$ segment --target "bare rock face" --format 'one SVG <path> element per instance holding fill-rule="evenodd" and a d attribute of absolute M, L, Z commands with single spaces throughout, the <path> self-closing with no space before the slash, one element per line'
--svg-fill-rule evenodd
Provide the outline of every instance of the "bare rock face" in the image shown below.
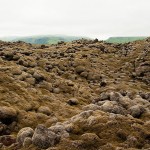
<path fill-rule="evenodd" d="M 36 128 L 34 133 L 32 139 L 33 144 L 39 148 L 44 149 L 46 149 L 47 148 L 55 145 L 56 139 L 57 137 L 55 133 L 48 129 L 44 126 L 42 125 L 38 125 L 37 128 Z"/>

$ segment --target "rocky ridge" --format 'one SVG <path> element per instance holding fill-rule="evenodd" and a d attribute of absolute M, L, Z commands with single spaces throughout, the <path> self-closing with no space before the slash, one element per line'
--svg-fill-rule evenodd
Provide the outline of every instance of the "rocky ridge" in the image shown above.
<path fill-rule="evenodd" d="M 96 40 L 87 40 L 83 39 L 67 43 L 61 42 L 55 45 L 32 45 L 20 41 L 11 43 L 0 41 L 0 145 L 1 149 L 23 149 L 21 150 L 30 149 L 37 150 L 41 149 L 54 150 L 111 150 L 140 149 L 150 149 L 150 87 L 150 39 L 148 38 L 145 40 L 137 41 L 124 44 L 112 44 Z"/>

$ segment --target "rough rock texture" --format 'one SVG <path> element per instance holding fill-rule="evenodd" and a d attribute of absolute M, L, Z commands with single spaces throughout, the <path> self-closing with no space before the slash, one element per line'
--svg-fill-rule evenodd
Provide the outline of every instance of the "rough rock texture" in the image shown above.
<path fill-rule="evenodd" d="M 20 145 L 24 145 L 23 144 L 26 138 L 31 138 L 33 136 L 34 132 L 34 130 L 33 129 L 29 127 L 24 127 L 26 128 L 22 128 L 17 135 L 17 141 Z"/>
<path fill-rule="evenodd" d="M 79 40 L 68 43 L 59 43 L 55 45 L 32 45 L 20 41 L 11 43 L 0 41 L 0 149 L 20 150 L 38 150 L 42 149 L 53 150 L 107 150 L 146 149 L 150 148 L 150 58 L 150 37 L 149 39 L 123 44 L 112 44 L 97 40 Z"/>
<path fill-rule="evenodd" d="M 54 145 L 56 140 L 56 136 L 57 137 L 55 133 L 51 131 L 44 126 L 42 125 L 38 125 L 36 128 L 32 138 L 32 141 L 34 145 L 42 149 L 45 149 Z"/>

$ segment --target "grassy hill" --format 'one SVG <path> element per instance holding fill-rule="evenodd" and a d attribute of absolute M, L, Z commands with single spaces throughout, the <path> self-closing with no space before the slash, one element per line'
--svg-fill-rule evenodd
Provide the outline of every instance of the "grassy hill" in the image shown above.
<path fill-rule="evenodd" d="M 15 42 L 16 41 L 22 41 L 33 44 L 55 44 L 61 41 L 68 42 L 75 40 L 81 39 L 83 38 L 90 39 L 85 37 L 69 36 L 62 36 L 64 35 L 59 36 L 59 35 L 57 36 L 53 35 L 55 36 L 50 35 L 44 36 L 44 35 L 42 36 L 38 36 L 22 37 L 8 37 L 0 38 L 0 40 L 7 41 Z"/>
<path fill-rule="evenodd" d="M 141 40 L 146 38 L 148 37 L 144 37 L 143 36 L 139 37 L 110 37 L 110 38 L 106 40 L 106 42 L 111 43 L 126 43 L 138 40 Z"/>
<path fill-rule="evenodd" d="M 73 36 L 57 35 L 42 35 L 40 36 L 36 36 L 20 37 L 6 37 L 0 38 L 0 40 L 13 42 L 18 41 L 23 41 L 27 43 L 36 44 L 55 44 L 61 41 L 68 42 L 69 42 L 80 39 L 85 38 L 85 39 L 89 39 L 91 38 L 83 37 Z M 126 43 L 138 40 L 141 40 L 146 38 L 148 37 L 140 36 L 138 37 L 111 37 L 106 40 L 106 42 L 111 43 Z"/>

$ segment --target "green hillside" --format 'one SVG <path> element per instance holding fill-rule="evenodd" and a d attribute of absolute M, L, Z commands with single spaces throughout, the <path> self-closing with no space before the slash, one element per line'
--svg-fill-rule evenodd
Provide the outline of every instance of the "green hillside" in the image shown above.
<path fill-rule="evenodd" d="M 106 42 L 111 43 L 126 43 L 138 40 L 142 40 L 148 37 L 144 37 L 142 36 L 140 37 L 110 37 L 110 38 L 106 40 Z"/>
<path fill-rule="evenodd" d="M 7 41 L 15 42 L 16 41 L 22 41 L 33 44 L 55 44 L 61 41 L 68 42 L 75 40 L 81 39 L 82 38 L 87 38 L 85 37 L 68 36 L 53 36 L 49 35 L 51 36 L 38 36 L 22 37 L 8 37 L 0 38 L 0 40 Z"/>

